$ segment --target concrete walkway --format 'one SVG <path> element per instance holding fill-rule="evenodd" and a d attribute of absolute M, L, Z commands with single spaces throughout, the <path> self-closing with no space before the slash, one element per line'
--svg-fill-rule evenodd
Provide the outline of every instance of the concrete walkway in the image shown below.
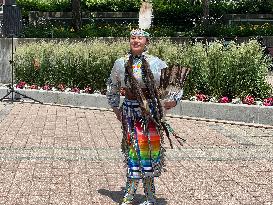
<path fill-rule="evenodd" d="M 107 111 L 23 103 L 5 104 L 1 103 L 0 109 L 0 204 L 11 205 L 22 205 L 27 204 L 46 205 L 88 205 L 92 204 L 111 205 L 119 204 L 122 198 L 125 181 L 125 170 L 123 162 L 123 157 L 120 152 L 121 131 L 119 123 L 112 112 Z M 233 205 L 242 204 L 273 205 L 273 130 L 268 128 L 259 128 L 219 123 L 198 121 L 175 118 L 168 118 L 177 132 L 188 141 L 183 148 L 176 144 L 175 149 L 170 149 L 166 139 L 167 156 L 166 165 L 167 170 L 156 182 L 158 205 L 187 204 L 191 205 L 220 204 L 228 204 Z M 136 198 L 136 205 L 144 199 L 141 185 Z"/>

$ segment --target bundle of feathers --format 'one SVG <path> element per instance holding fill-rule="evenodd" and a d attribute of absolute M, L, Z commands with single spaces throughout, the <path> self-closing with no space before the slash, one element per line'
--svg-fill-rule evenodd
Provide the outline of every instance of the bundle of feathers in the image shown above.
<path fill-rule="evenodd" d="M 152 4 L 148 2 L 144 1 L 143 0 L 139 13 L 139 28 L 143 30 L 148 29 L 151 27 L 152 20 L 153 16 L 152 11 Z"/>
<path fill-rule="evenodd" d="M 160 84 L 159 88 L 160 98 L 163 99 L 168 97 L 171 93 L 176 92 L 182 89 L 183 89 L 185 82 L 191 69 L 188 67 L 176 65 L 172 66 L 170 66 L 161 70 Z"/>

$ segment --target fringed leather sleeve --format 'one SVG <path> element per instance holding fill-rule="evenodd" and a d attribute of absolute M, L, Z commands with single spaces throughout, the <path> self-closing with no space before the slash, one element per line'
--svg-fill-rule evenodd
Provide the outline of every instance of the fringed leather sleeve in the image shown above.
<path fill-rule="evenodd" d="M 119 67 L 119 63 L 120 62 L 116 61 L 113 67 L 109 79 L 108 77 L 107 86 L 107 91 L 106 95 L 108 100 L 109 105 L 112 107 L 119 107 L 120 101 L 120 78 Z"/>
<path fill-rule="evenodd" d="M 170 93 L 168 100 L 175 101 L 176 101 L 177 104 L 182 98 L 183 96 L 183 89 L 179 89 L 181 90 L 177 90 Z"/>

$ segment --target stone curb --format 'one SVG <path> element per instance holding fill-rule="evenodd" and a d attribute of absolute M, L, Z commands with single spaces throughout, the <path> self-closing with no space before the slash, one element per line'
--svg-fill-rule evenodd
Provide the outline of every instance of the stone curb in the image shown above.
<path fill-rule="evenodd" d="M 225 121 L 231 121 L 255 124 L 269 125 L 273 125 L 273 107 L 269 107 L 253 105 L 235 104 L 226 104 L 206 102 L 200 102 L 184 100 L 185 101 L 180 102 L 176 107 L 169 111 L 168 111 L 167 115 L 179 117 L 190 118 L 207 119 Z M 98 94 L 80 94 L 68 92 L 49 91 L 37 90 L 28 90 L 16 89 L 16 91 L 27 96 L 35 99 L 44 103 L 77 106 L 75 107 L 88 107 L 110 109 L 105 96 Z M 8 89 L 3 87 L 0 90 L 0 98 L 7 94 Z M 16 94 L 15 98 L 20 95 Z"/>

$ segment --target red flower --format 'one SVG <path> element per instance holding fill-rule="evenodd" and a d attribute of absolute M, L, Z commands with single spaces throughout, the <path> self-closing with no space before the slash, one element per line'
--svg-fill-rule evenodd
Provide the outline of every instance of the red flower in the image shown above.
<path fill-rule="evenodd" d="M 84 89 L 85 94 L 86 93 L 89 93 L 90 94 L 94 92 L 93 88 L 90 86 L 86 86 Z"/>
<path fill-rule="evenodd" d="M 31 85 L 30 88 L 31 89 L 38 89 L 38 86 L 34 84 L 35 85 Z"/>
<path fill-rule="evenodd" d="M 26 83 L 27 82 L 21 81 L 16 85 L 16 88 L 23 89 L 25 87 Z"/>
<path fill-rule="evenodd" d="M 229 98 L 225 96 L 226 97 L 222 97 L 220 100 L 220 103 L 229 103 L 230 102 Z"/>
<path fill-rule="evenodd" d="M 266 106 L 272 106 L 273 104 L 273 98 L 271 97 L 267 98 L 263 100 L 263 105 Z"/>
<path fill-rule="evenodd" d="M 250 96 L 246 96 L 244 100 L 243 101 L 244 104 L 253 105 L 255 101 L 254 97 Z"/>
<path fill-rule="evenodd" d="M 75 87 L 71 89 L 71 92 L 80 93 L 80 89 L 77 87 Z"/>
<path fill-rule="evenodd" d="M 197 101 L 203 101 L 203 102 L 207 101 L 208 97 L 205 95 L 201 93 L 197 94 L 196 95 Z"/>
<path fill-rule="evenodd" d="M 51 87 L 49 85 L 45 85 L 41 88 L 44 90 L 51 90 Z"/>

